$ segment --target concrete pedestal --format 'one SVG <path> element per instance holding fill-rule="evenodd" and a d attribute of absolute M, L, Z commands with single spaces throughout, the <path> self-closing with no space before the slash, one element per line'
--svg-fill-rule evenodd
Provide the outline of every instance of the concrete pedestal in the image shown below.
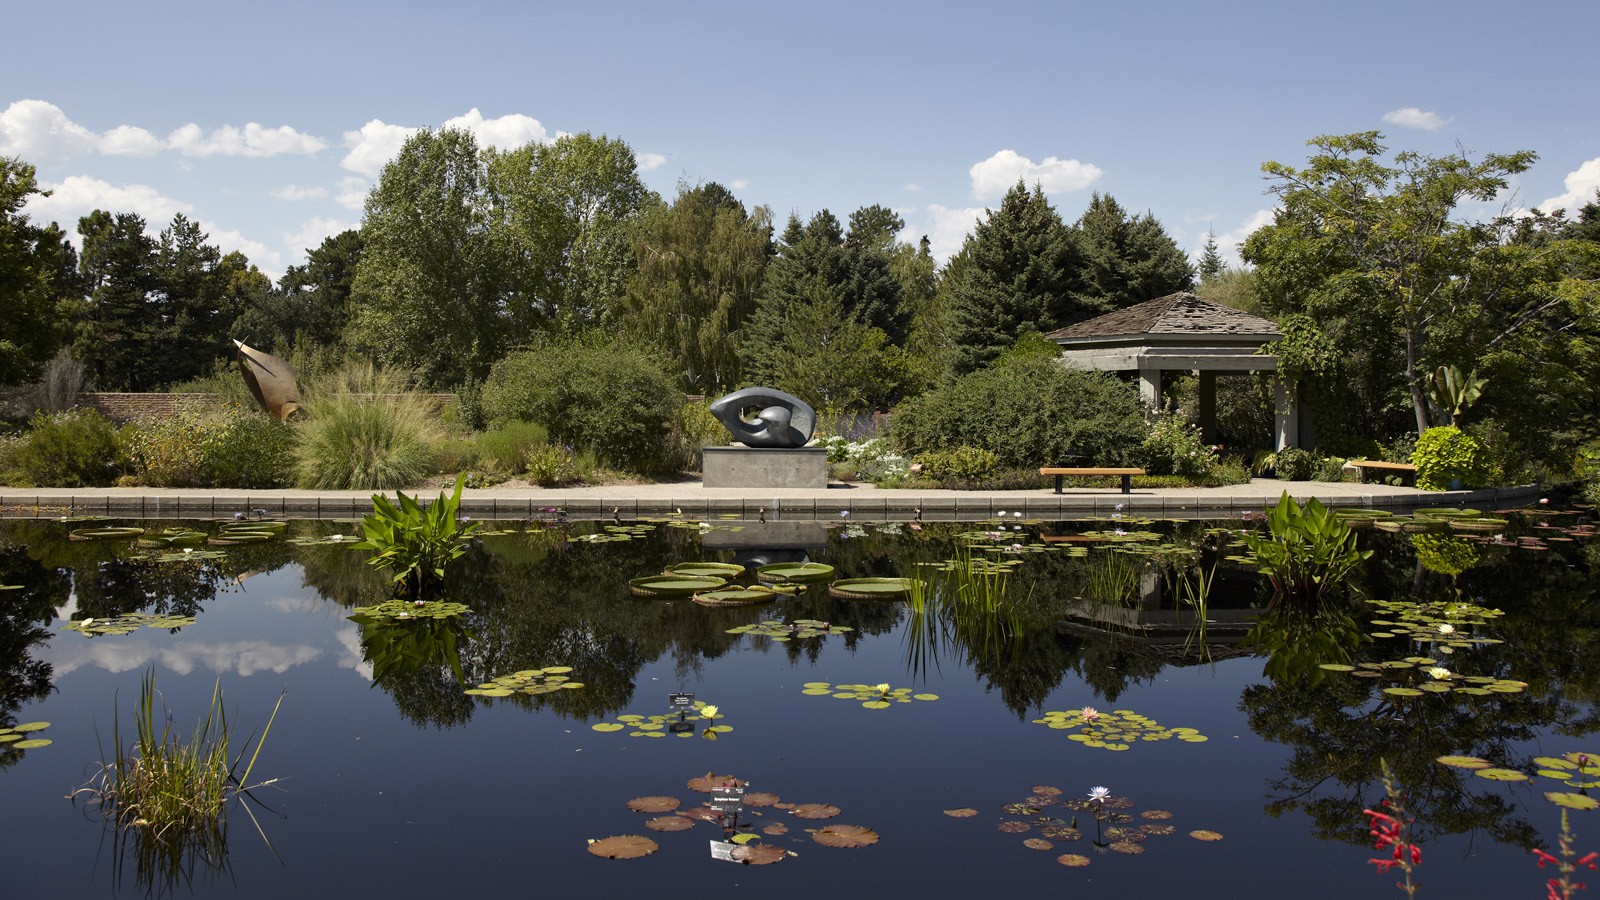
<path fill-rule="evenodd" d="M 828 474 L 827 451 L 821 447 L 785 448 L 752 448 L 741 445 L 708 447 L 703 450 L 703 486 L 707 488 L 773 488 L 826 489 Z"/>

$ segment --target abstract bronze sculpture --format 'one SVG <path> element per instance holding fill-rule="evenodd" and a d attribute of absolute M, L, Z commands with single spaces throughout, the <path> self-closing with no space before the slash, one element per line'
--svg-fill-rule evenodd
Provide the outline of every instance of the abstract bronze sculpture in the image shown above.
<path fill-rule="evenodd" d="M 278 421 L 284 421 L 301 406 L 294 371 L 286 361 L 252 348 L 235 339 L 241 373 L 252 395 L 268 414 Z"/>
<path fill-rule="evenodd" d="M 739 441 L 749 447 L 778 448 L 801 448 L 811 439 L 816 423 L 815 411 L 807 404 L 793 395 L 772 388 L 750 387 L 729 394 L 710 403 L 709 410 Z M 752 421 L 744 414 L 757 409 Z"/>

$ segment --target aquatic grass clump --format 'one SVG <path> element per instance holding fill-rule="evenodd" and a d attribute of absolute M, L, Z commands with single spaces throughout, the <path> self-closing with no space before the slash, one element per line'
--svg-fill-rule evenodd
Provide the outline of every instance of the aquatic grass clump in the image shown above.
<path fill-rule="evenodd" d="M 113 721 L 114 758 L 99 769 L 73 796 L 97 807 L 122 840 L 132 842 L 138 880 L 149 883 L 158 878 L 169 883 L 189 878 L 197 862 L 214 871 L 224 865 L 227 851 L 226 810 L 230 800 L 277 780 L 251 783 L 250 777 L 283 700 L 281 695 L 264 726 L 236 746 L 218 680 L 209 707 L 187 740 L 174 733 L 171 712 L 164 709 L 158 722 L 154 672 L 145 673 L 134 717 L 135 735 L 131 745 L 124 744 L 120 714 Z M 260 833 L 260 826 L 248 806 L 244 807 Z M 119 863 L 128 847 L 119 843 Z"/>

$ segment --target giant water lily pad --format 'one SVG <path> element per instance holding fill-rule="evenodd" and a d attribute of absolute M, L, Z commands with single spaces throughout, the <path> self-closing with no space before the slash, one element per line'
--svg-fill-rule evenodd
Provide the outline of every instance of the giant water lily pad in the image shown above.
<path fill-rule="evenodd" d="M 143 535 L 146 529 L 130 526 L 111 526 L 103 527 L 80 528 L 70 531 L 68 535 L 69 540 L 80 541 L 106 541 L 129 540 Z"/>
<path fill-rule="evenodd" d="M 857 848 L 869 846 L 878 842 L 879 834 L 868 827 L 850 825 L 829 825 L 817 830 L 812 836 L 814 841 L 825 846 L 840 848 Z"/>
<path fill-rule="evenodd" d="M 146 548 L 195 547 L 205 544 L 208 537 L 206 533 L 184 528 L 173 528 L 160 531 L 147 532 L 137 540 L 138 546 Z"/>
<path fill-rule="evenodd" d="M 715 607 L 728 607 L 749 606 L 770 602 L 779 596 L 778 592 L 760 585 L 749 587 L 725 587 L 710 591 L 695 593 L 691 598 L 696 604 Z"/>
<path fill-rule="evenodd" d="M 693 577 L 702 576 L 718 577 L 727 580 L 734 579 L 745 571 L 745 567 L 737 564 L 718 562 L 687 562 L 668 566 L 664 574 Z"/>
<path fill-rule="evenodd" d="M 829 595 L 837 599 L 856 600 L 892 600 L 903 599 L 920 585 L 915 579 L 903 578 L 856 578 L 836 581 L 830 584 L 828 589 Z"/>
<path fill-rule="evenodd" d="M 658 843 L 647 837 L 639 835 L 620 835 L 597 840 L 591 840 L 588 844 L 588 852 L 593 855 L 609 859 L 635 859 L 651 854 L 659 848 Z"/>
<path fill-rule="evenodd" d="M 809 562 L 805 563 L 776 563 L 758 567 L 757 572 L 761 580 L 766 581 L 809 583 L 825 581 L 832 578 L 835 570 L 833 566 L 821 563 Z"/>
<path fill-rule="evenodd" d="M 176 629 L 195 624 L 195 617 L 165 615 L 137 612 L 133 612 L 111 617 L 90 617 L 70 622 L 62 626 L 62 630 L 79 632 L 88 637 L 100 635 L 122 635 L 129 634 L 141 628 Z"/>
<path fill-rule="evenodd" d="M 696 593 L 720 588 L 726 584 L 726 579 L 715 576 L 659 575 L 629 580 L 630 593 L 638 597 L 687 598 Z"/>

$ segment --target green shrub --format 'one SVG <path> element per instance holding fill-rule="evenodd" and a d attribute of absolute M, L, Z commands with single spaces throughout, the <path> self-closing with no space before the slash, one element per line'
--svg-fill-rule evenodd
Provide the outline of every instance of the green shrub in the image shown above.
<path fill-rule="evenodd" d="M 1417 466 L 1416 485 L 1427 490 L 1449 490 L 1454 481 L 1464 488 L 1481 487 L 1488 483 L 1490 473 L 1487 450 L 1480 439 L 1464 433 L 1452 425 L 1427 429 L 1418 439 L 1410 461 Z"/>
<path fill-rule="evenodd" d="M 185 409 L 164 418 L 141 418 L 124 427 L 122 438 L 133 477 L 146 485 L 162 487 L 283 488 L 293 483 L 294 454 L 294 434 L 291 428 L 270 418 L 258 410 L 229 404 L 214 410 Z"/>
<path fill-rule="evenodd" d="M 561 447 L 543 445 L 530 449 L 525 458 L 523 464 L 528 474 L 529 480 L 541 486 L 552 487 L 567 485 L 581 480 L 577 463 L 572 453 Z"/>
<path fill-rule="evenodd" d="M 30 486 L 59 487 L 108 486 L 116 480 L 121 459 L 117 427 L 95 410 L 75 408 L 60 413 L 36 415 L 30 422 L 30 430 L 11 453 L 11 463 Z"/>
<path fill-rule="evenodd" d="M 721 446 L 730 443 L 732 437 L 727 427 L 710 412 L 707 403 L 685 403 L 680 408 L 669 437 L 669 441 L 678 457 L 677 470 L 701 470 L 703 466 L 703 449 L 709 446 Z"/>
<path fill-rule="evenodd" d="M 1339 483 L 1345 481 L 1344 465 L 1347 460 L 1337 457 L 1327 457 L 1318 455 L 1312 476 L 1312 480 L 1320 482 Z"/>
<path fill-rule="evenodd" d="M 992 476 L 999 468 L 998 458 L 994 453 L 980 448 L 960 447 L 950 451 L 931 451 L 918 455 L 914 461 L 921 467 L 921 474 L 932 479 L 971 482 Z"/>
<path fill-rule="evenodd" d="M 512 354 L 496 364 L 484 386 L 482 402 L 485 416 L 492 424 L 518 420 L 537 422 L 547 429 L 552 442 L 592 451 L 601 464 L 643 473 L 671 472 L 679 461 L 670 452 L 670 435 L 684 398 L 654 356 L 637 349 L 580 341 L 551 344 Z"/>
<path fill-rule="evenodd" d="M 1314 453 L 1300 448 L 1289 447 L 1277 450 L 1274 468 L 1276 479 L 1284 481 L 1310 481 L 1317 467 L 1317 458 Z"/>
<path fill-rule="evenodd" d="M 1139 449 L 1140 462 L 1150 475 L 1174 475 L 1189 479 L 1203 479 L 1209 477 L 1217 467 L 1219 462 L 1216 451 L 1202 441 L 1200 427 L 1188 424 L 1176 415 L 1164 414 L 1159 417 L 1145 438 Z"/>
<path fill-rule="evenodd" d="M 473 468 L 479 462 L 479 445 L 475 438 L 452 434 L 443 438 L 434 445 L 433 449 L 435 470 L 449 474 L 464 472 Z M 469 476 L 468 487 L 478 487 Z"/>
<path fill-rule="evenodd" d="M 1065 368 L 1048 359 L 1026 355 L 973 372 L 903 404 L 890 419 L 891 435 L 905 451 L 913 455 L 953 446 L 973 446 L 995 453 L 1001 467 L 1021 469 L 1064 464 L 1075 454 L 1082 465 L 1126 464 L 1134 458 L 1149 429 L 1135 387 L 1103 373 Z"/>
<path fill-rule="evenodd" d="M 322 379 L 303 395 L 305 416 L 297 418 L 296 472 L 299 486 L 314 489 L 391 489 L 419 484 L 434 470 L 433 447 L 445 437 L 437 418 L 434 404 L 428 399 L 405 389 L 396 377 L 370 369 L 352 369 Z"/>
<path fill-rule="evenodd" d="M 534 449 L 548 444 L 548 434 L 544 427 L 531 422 L 509 421 L 480 434 L 476 438 L 478 458 L 481 465 L 489 471 L 506 474 L 515 474 L 521 472 L 529 453 Z"/>

